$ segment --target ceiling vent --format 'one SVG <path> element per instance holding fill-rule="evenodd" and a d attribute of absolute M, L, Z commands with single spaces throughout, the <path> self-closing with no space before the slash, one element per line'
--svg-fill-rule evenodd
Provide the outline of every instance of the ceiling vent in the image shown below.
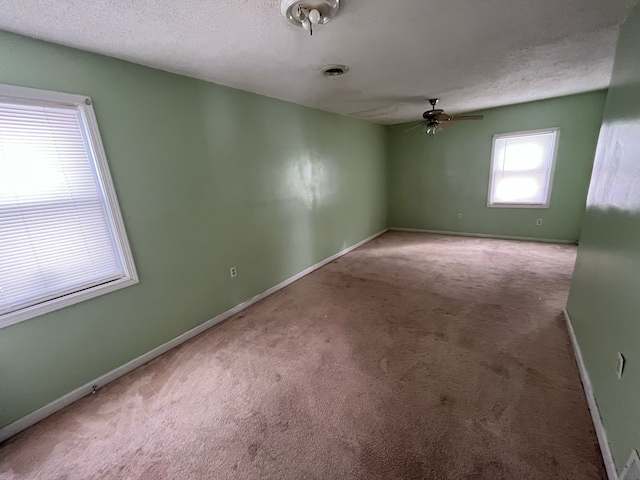
<path fill-rule="evenodd" d="M 321 71 L 325 76 L 333 78 L 340 76 L 344 74 L 348 71 L 348 67 L 344 65 L 329 65 L 322 68 Z"/>

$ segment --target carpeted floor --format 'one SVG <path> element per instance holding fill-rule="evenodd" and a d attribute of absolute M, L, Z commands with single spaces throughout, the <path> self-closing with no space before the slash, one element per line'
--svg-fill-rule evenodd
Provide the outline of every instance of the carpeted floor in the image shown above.
<path fill-rule="evenodd" d="M 0 479 L 353 479 L 605 479 L 605 473 L 562 315 L 575 258 L 576 247 L 407 233 L 390 232 L 308 276 L 223 323 L 52 416 L 0 446 Z"/>

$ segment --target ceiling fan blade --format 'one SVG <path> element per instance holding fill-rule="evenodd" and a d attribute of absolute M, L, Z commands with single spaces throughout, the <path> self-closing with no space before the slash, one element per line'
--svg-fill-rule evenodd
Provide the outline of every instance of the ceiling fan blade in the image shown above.
<path fill-rule="evenodd" d="M 424 122 L 420 122 L 419 124 L 415 125 L 410 128 L 403 131 L 402 133 L 406 133 L 420 127 L 426 126 Z"/>
<path fill-rule="evenodd" d="M 470 115 L 466 116 L 450 116 L 452 117 L 448 120 L 480 120 L 484 118 L 483 115 Z"/>
<path fill-rule="evenodd" d="M 445 113 L 439 113 L 432 118 L 434 118 L 438 121 L 448 121 L 452 119 L 452 116 Z"/>
<path fill-rule="evenodd" d="M 415 121 L 410 121 L 412 122 L 407 122 L 393 125 L 389 125 L 390 128 L 394 129 L 404 127 L 408 126 L 407 125 L 415 123 Z"/>
<path fill-rule="evenodd" d="M 451 129 L 455 127 L 455 125 L 451 123 L 448 122 L 450 121 L 442 121 L 444 122 L 439 122 L 439 125 L 444 129 Z"/>

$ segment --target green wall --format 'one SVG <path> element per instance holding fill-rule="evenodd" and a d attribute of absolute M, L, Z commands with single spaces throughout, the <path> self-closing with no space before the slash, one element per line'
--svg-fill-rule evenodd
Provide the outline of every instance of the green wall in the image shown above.
<path fill-rule="evenodd" d="M 91 380 L 160 345 L 329 256 L 383 229 L 386 225 L 385 142 L 384 127 L 259 96 L 110 58 L 0 32 L 0 83 L 91 95 L 140 279 L 139 284 L 0 330 L 0 428 Z M 230 280 L 229 267 L 236 264 L 239 276 Z"/>
<path fill-rule="evenodd" d="M 594 169 L 575 272 L 567 308 L 592 382 L 603 423 L 607 432 L 615 463 L 619 470 L 623 467 L 632 449 L 640 449 L 640 156 L 640 8 L 638 6 L 622 28 Z M 626 356 L 627 364 L 622 379 L 618 379 L 615 372 L 617 351 Z"/>
<path fill-rule="evenodd" d="M 599 128 L 601 124 L 606 92 L 602 91 L 486 110 L 482 121 L 456 122 L 455 127 L 430 138 L 418 129 L 407 132 L 408 126 L 401 126 L 388 129 L 389 166 L 389 226 L 444 231 L 488 234 L 574 241 L 579 239 L 580 231 Z M 560 126 L 560 140 L 550 207 L 546 209 L 516 208 L 490 208 L 486 207 L 491 160 L 492 138 L 494 134 L 540 129 Z M 544 219 L 541 226 L 535 225 L 538 218 Z M 457 219 L 457 213 L 462 213 L 462 220 Z"/>

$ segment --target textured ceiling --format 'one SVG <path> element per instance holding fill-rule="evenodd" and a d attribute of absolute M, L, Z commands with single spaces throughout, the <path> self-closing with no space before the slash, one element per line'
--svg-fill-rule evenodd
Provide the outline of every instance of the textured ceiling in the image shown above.
<path fill-rule="evenodd" d="M 116 57 L 312 107 L 392 125 L 421 118 L 428 97 L 441 97 L 440 107 L 454 113 L 559 96 L 607 87 L 610 79 L 618 27 L 638 0 L 343 0 L 339 15 L 328 24 L 317 28 L 312 36 L 288 23 L 279 13 L 279 0 L 101 0 L 0 0 L 0 29 Z M 350 66 L 349 74 L 336 79 L 324 78 L 318 69 L 331 62 Z"/>

